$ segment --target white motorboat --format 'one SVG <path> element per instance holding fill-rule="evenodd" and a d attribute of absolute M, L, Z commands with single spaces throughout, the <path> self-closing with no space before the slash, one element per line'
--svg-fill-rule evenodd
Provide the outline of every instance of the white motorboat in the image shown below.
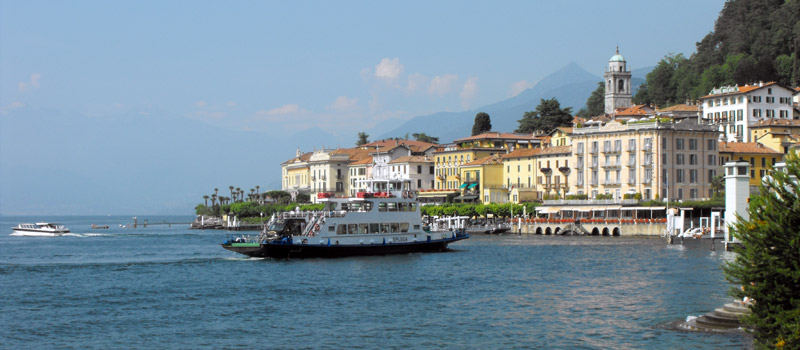
<path fill-rule="evenodd" d="M 14 227 L 12 235 L 21 236 L 47 236 L 49 237 L 60 236 L 71 231 L 62 224 L 52 223 L 21 223 Z"/>

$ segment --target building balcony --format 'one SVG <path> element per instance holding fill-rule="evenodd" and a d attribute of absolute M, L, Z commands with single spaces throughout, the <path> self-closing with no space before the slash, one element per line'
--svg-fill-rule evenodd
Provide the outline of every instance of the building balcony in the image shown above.
<path fill-rule="evenodd" d="M 620 164 L 615 162 L 612 162 L 608 163 L 604 163 L 603 167 L 606 168 L 619 168 L 620 166 Z"/>

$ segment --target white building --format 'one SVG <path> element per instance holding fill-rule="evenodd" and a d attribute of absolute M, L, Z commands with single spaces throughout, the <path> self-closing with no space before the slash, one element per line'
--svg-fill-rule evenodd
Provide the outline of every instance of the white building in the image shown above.
<path fill-rule="evenodd" d="M 434 188 L 435 169 L 434 164 L 434 160 L 432 156 L 403 156 L 389 162 L 389 175 L 391 179 L 407 179 L 411 180 L 411 190 L 428 190 Z"/>
<path fill-rule="evenodd" d="M 728 142 L 752 142 L 751 138 L 750 125 L 754 124 L 761 120 L 772 119 L 794 119 L 793 112 L 792 98 L 794 91 L 774 82 L 753 85 L 737 86 L 727 86 L 713 89 L 710 94 L 701 98 L 703 102 L 703 118 L 706 123 L 711 123 L 719 126 L 719 130 Z"/>

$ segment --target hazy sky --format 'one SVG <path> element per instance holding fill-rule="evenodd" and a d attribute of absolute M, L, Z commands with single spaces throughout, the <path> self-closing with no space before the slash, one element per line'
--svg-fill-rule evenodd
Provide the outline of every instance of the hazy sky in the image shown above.
<path fill-rule="evenodd" d="M 0 1 L 0 132 L 7 141 L 0 140 L 0 213 L 130 213 L 147 203 L 149 212 L 187 213 L 214 187 L 261 185 L 265 189 L 279 181 L 278 164 L 293 154 L 252 154 L 263 139 L 306 150 L 319 144 L 280 140 L 311 127 L 318 127 L 342 140 L 355 140 L 355 133 L 422 115 L 438 112 L 469 110 L 514 96 L 571 61 L 600 77 L 617 44 L 632 69 L 654 65 L 667 53 L 693 54 L 696 42 L 712 30 L 724 0 L 640 1 L 320 1 Z M 237 141 L 247 134 L 244 149 L 221 149 L 218 154 L 206 154 L 210 149 L 234 146 L 214 136 L 173 141 L 174 130 L 191 130 L 197 135 L 208 135 L 210 128 Z M 225 162 L 226 169 L 198 172 L 196 157 Z M 149 133 L 170 122 L 172 134 Z M 160 143 L 141 148 L 149 140 Z"/>
<path fill-rule="evenodd" d="M 407 118 L 428 113 L 469 109 L 511 97 L 571 60 L 599 76 L 617 44 L 632 68 L 651 66 L 668 52 L 692 54 L 695 43 L 711 30 L 724 1 L 521 1 L 517 2 L 415 1 L 390 2 L 380 1 L 230 1 L 2 1 L 0 13 L 0 109 L 34 105 L 100 116 L 127 110 L 164 110 L 215 125 L 239 129 L 282 131 L 302 129 L 313 123 L 339 135 L 390 118 Z"/>

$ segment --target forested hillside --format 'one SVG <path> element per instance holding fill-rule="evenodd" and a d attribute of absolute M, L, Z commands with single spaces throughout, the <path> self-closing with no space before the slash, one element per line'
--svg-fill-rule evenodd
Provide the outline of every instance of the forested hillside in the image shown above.
<path fill-rule="evenodd" d="M 693 100 L 708 94 L 712 88 L 727 85 L 755 83 L 761 81 L 776 81 L 788 87 L 794 87 L 800 85 L 800 0 L 729 0 L 724 6 L 714 26 L 714 30 L 697 43 L 697 52 L 687 59 L 681 54 L 667 54 L 647 76 L 646 82 L 641 86 L 634 98 L 636 104 L 651 103 L 662 107 Z M 678 25 L 679 21 L 665 24 Z"/>

